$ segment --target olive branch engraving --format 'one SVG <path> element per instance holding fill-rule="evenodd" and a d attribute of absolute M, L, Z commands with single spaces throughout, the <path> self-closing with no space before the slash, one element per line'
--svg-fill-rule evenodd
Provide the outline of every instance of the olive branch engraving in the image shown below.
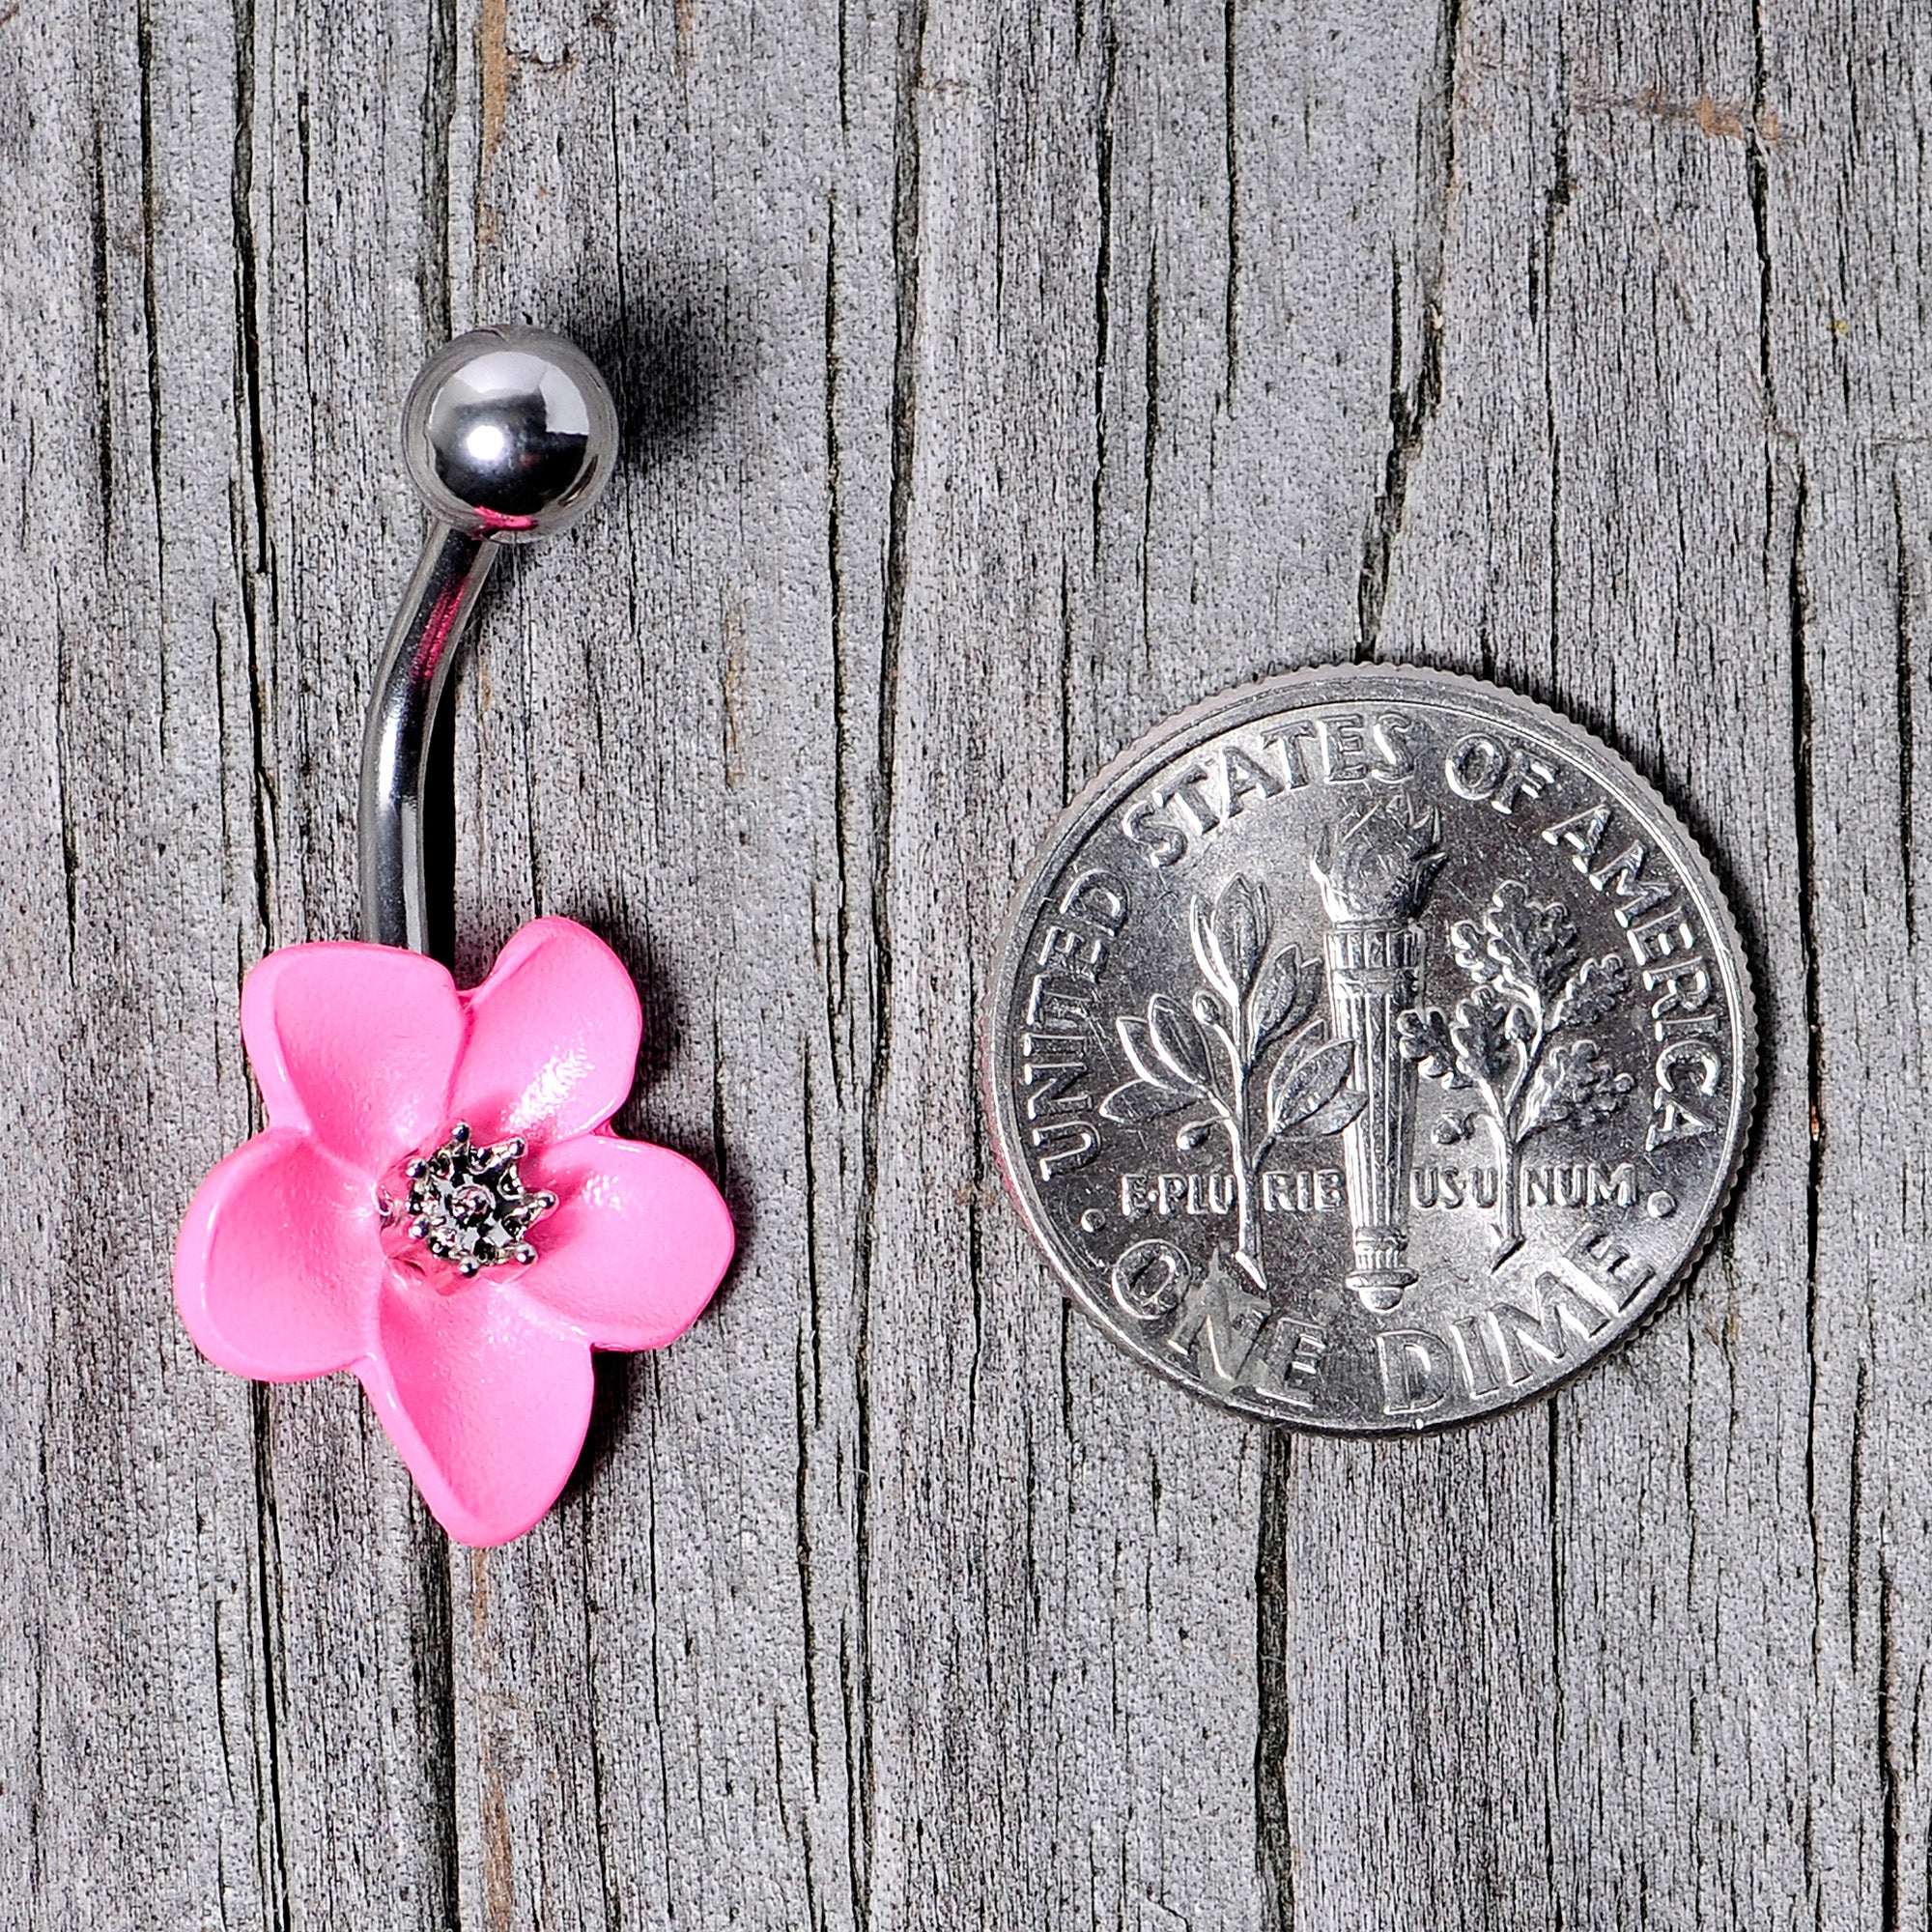
<path fill-rule="evenodd" d="M 1410 1009 L 1397 1022 L 1402 1052 L 1423 1074 L 1451 1090 L 1473 1089 L 1479 1094 L 1498 1146 L 1497 1221 L 1492 1265 L 1497 1265 L 1521 1244 L 1517 1180 L 1520 1150 L 1534 1134 L 1562 1122 L 1612 1116 L 1634 1085 L 1631 1075 L 1613 1070 L 1590 1037 L 1569 1037 L 1605 1016 L 1631 988 L 1624 960 L 1615 953 L 1578 961 L 1579 941 L 1573 918 L 1564 902 L 1532 900 L 1523 882 L 1499 883 L 1479 921 L 1461 921 L 1450 931 L 1455 963 L 1474 983 L 1449 1018 L 1440 1008 Z"/>
<path fill-rule="evenodd" d="M 1277 1141 L 1292 1132 L 1310 1137 L 1339 1133 L 1362 1110 L 1366 1096 L 1345 1087 L 1356 1051 L 1352 1039 L 1328 1040 L 1326 1019 L 1317 1013 L 1323 975 L 1320 959 L 1303 959 L 1293 944 L 1271 951 L 1272 923 L 1264 886 L 1236 874 L 1209 903 L 1198 894 L 1190 900 L 1190 939 L 1203 983 L 1185 1006 L 1166 992 L 1151 995 L 1144 1013 L 1120 1015 L 1114 1025 L 1134 1077 L 1104 1097 L 1100 1115 L 1122 1124 L 1140 1125 L 1184 1112 L 1191 1115 L 1175 1129 L 1176 1149 L 1191 1151 L 1218 1130 L 1227 1143 L 1233 1171 L 1237 1237 L 1233 1259 L 1258 1286 L 1266 1287 L 1260 1252 L 1256 1183 L 1261 1165 Z"/>

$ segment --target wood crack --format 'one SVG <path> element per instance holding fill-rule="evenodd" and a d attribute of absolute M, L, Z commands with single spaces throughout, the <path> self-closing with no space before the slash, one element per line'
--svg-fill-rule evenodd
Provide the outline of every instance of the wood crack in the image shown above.
<path fill-rule="evenodd" d="M 1877 1755 L 1880 1785 L 1880 1904 L 1879 1932 L 1898 1932 L 1905 1919 L 1904 1879 L 1901 1857 L 1903 1798 L 1894 1727 L 1895 1609 L 1891 1570 L 1881 1548 L 1879 1585 Z"/>
<path fill-rule="evenodd" d="M 1752 11 L 1752 45 L 1753 82 L 1751 122 L 1745 147 L 1746 177 L 1758 271 L 1758 363 L 1766 420 L 1776 425 L 1777 413 L 1773 347 L 1773 265 L 1770 221 L 1769 167 L 1764 128 L 1775 124 L 1768 119 L 1768 78 L 1763 0 L 1754 0 Z"/>
<path fill-rule="evenodd" d="M 1264 1932 L 1293 1932 L 1295 1918 L 1293 1873 L 1294 1847 L 1286 1780 L 1293 1701 L 1289 1678 L 1290 1606 L 1287 1548 L 1294 1458 L 1294 1438 L 1284 1429 L 1262 1431 L 1261 1513 L 1255 1576 L 1258 1721 L 1253 1769 L 1257 1862 Z"/>
<path fill-rule="evenodd" d="M 872 1417 L 869 1374 L 869 1303 L 875 1288 L 883 1115 L 893 1058 L 894 993 L 893 868 L 900 665 L 908 597 L 910 524 L 918 439 L 922 161 L 920 116 L 927 20 L 925 0 L 914 0 L 901 16 L 894 139 L 892 250 L 895 325 L 892 375 L 891 460 L 878 696 L 870 910 L 874 1034 L 861 1126 L 862 1174 L 855 1258 L 859 1286 L 854 1376 L 859 1462 L 855 1501 L 857 1680 L 846 1717 L 852 1744 L 852 1879 L 856 1918 L 864 1925 L 870 1918 L 870 1853 L 874 1838 L 874 1741 L 870 1708 L 871 1611 L 870 1538 Z"/>
<path fill-rule="evenodd" d="M 1816 1451 L 1822 1391 L 1819 1354 L 1819 1264 L 1826 1138 L 1821 964 L 1815 923 L 1812 870 L 1817 826 L 1812 754 L 1813 724 L 1808 658 L 1808 597 L 1804 571 L 1809 477 L 1801 465 L 1792 515 L 1787 617 L 1792 730 L 1791 755 L 1795 785 L 1795 864 L 1798 935 L 1806 1037 L 1805 1086 L 1808 1124 L 1804 1209 L 1804 1329 L 1809 1380 L 1804 1466 L 1807 1510 L 1812 1528 L 1814 1593 L 1822 1612 L 1825 1528 L 1820 1516 Z"/>
<path fill-rule="evenodd" d="M 278 1932 L 292 1932 L 292 1904 L 287 1851 L 288 1828 L 283 1792 L 282 1698 L 283 1694 L 281 1566 L 272 1464 L 272 1393 L 266 1384 L 256 1383 L 249 1387 L 256 1496 L 255 1576 L 257 1638 L 261 1655 L 263 1732 L 260 1753 L 268 1786 L 262 1830 L 267 1838 L 260 1879 Z"/>
<path fill-rule="evenodd" d="M 596 1630 L 590 1579 L 598 1547 L 592 1532 L 595 1514 L 594 1495 L 586 1495 L 578 1514 L 581 1572 L 578 1601 L 581 1618 L 580 1633 L 584 1662 L 584 1699 L 593 1717 L 588 1728 L 588 1763 L 597 1883 L 603 1909 L 606 1932 L 613 1932 L 621 1924 L 623 1913 L 617 1872 L 611 1861 L 605 1794 L 604 1727 L 595 1720 L 599 1708 Z"/>
<path fill-rule="evenodd" d="M 1575 187 L 1570 162 L 1567 64 L 1559 53 L 1557 89 L 1559 104 L 1552 131 L 1552 169 L 1550 186 L 1545 191 L 1540 279 L 1534 272 L 1530 279 L 1530 315 L 1540 336 L 1545 425 L 1548 463 L 1548 563 L 1547 670 L 1549 691 L 1559 689 L 1563 541 L 1563 443 L 1558 419 L 1548 315 L 1558 223 L 1573 202 Z M 1493 643 L 1485 630 L 1482 650 L 1482 674 L 1492 678 L 1495 670 Z"/>
<path fill-rule="evenodd" d="M 458 1763 L 454 1672 L 455 1632 L 450 1572 L 450 1547 L 440 1531 L 428 1527 L 426 1512 L 415 1504 L 421 1543 L 417 1565 L 420 1614 L 412 1624 L 413 1665 L 418 1696 L 431 1717 L 422 1742 L 425 1768 L 433 1778 L 437 1803 L 425 1811 L 436 1841 L 430 1849 L 429 1868 L 440 1878 L 443 1894 L 440 1911 L 449 1925 L 461 1932 L 461 1878 L 462 1837 L 458 1800 Z"/>
<path fill-rule="evenodd" d="M 159 305 L 156 283 L 157 231 L 160 213 L 156 177 L 153 115 L 154 47 L 147 0 L 139 0 L 136 9 L 136 30 L 142 263 L 142 310 L 146 355 L 149 426 L 148 439 L 155 532 L 155 579 L 161 591 L 163 617 L 169 574 L 165 511 Z M 168 746 L 168 685 L 164 659 L 157 682 L 158 743 L 165 755 Z"/>
<path fill-rule="evenodd" d="M 827 1011 L 829 1034 L 836 1042 L 850 985 L 851 863 L 848 823 L 851 810 L 849 789 L 850 720 L 845 679 L 844 503 L 839 431 L 841 367 L 838 347 L 838 203 L 836 190 L 828 195 L 824 315 L 824 420 L 827 523 L 826 549 L 830 635 L 829 673 L 833 729 L 831 740 L 834 841 L 838 887 L 835 914 L 836 960 Z M 842 1094 L 839 1060 L 835 1050 L 832 1068 L 835 1095 Z"/>
<path fill-rule="evenodd" d="M 115 481 L 112 398 L 113 390 L 109 222 L 105 170 L 99 133 L 97 128 L 90 156 L 90 224 L 96 390 L 99 401 L 96 421 L 96 455 L 99 494 L 100 549 L 103 560 L 110 560 Z"/>
<path fill-rule="evenodd" d="M 1097 202 L 1097 234 L 1094 297 L 1094 333 L 1093 401 L 1094 455 L 1092 487 L 1091 545 L 1096 572 L 1102 553 L 1102 517 L 1108 452 L 1107 398 L 1111 330 L 1111 293 L 1114 217 L 1114 97 L 1116 78 L 1117 40 L 1110 17 L 1105 28 L 1101 95 L 1095 126 L 1095 176 Z"/>
<path fill-rule="evenodd" d="M 452 288 L 450 140 L 456 113 L 456 0 L 429 0 L 428 38 L 422 119 L 423 139 L 422 202 L 425 218 L 420 279 L 425 329 L 433 348 L 452 335 Z"/>
<path fill-rule="evenodd" d="M 1913 647 L 1913 586 L 1901 483 L 1895 467 L 1891 478 L 1894 548 L 1893 613 L 1894 642 L 1894 718 L 1897 736 L 1898 795 L 1897 822 L 1902 882 L 1902 909 L 1907 946 L 1916 946 L 1917 921 L 1915 759 L 1916 746 L 1915 691 L 1916 676 Z"/>
<path fill-rule="evenodd" d="M 1237 107 L 1237 0 L 1223 0 L 1223 157 L 1225 184 L 1225 275 L 1223 333 L 1224 362 L 1224 394 L 1231 405 L 1237 372 L 1240 267 L 1239 204 L 1240 195 Z"/>
<path fill-rule="evenodd" d="M 1391 257 L 1389 435 L 1380 486 L 1367 526 L 1358 583 L 1358 632 L 1354 653 L 1357 663 L 1373 660 L 1378 652 L 1395 544 L 1403 526 L 1411 473 L 1442 397 L 1442 280 L 1455 175 L 1455 107 L 1456 67 L 1461 27 L 1461 0 L 1444 0 L 1437 32 L 1435 83 L 1418 112 L 1416 150 L 1418 182 L 1416 298 L 1418 334 L 1413 380 L 1404 383 L 1408 350 L 1404 331 L 1404 276 L 1399 254 Z"/>

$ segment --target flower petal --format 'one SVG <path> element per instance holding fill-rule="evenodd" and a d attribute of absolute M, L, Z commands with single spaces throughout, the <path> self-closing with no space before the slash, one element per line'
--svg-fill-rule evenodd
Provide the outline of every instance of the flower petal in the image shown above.
<path fill-rule="evenodd" d="M 464 1037 L 463 1008 L 447 970 L 428 957 L 397 949 L 349 942 L 325 942 L 287 947 L 266 955 L 248 976 L 241 1005 L 243 1036 L 270 1121 L 276 1125 L 308 1126 L 325 1146 L 366 1175 L 379 1176 L 399 1159 L 429 1142 L 447 1124 L 449 1086 Z"/>
<path fill-rule="evenodd" d="M 525 1167 L 527 1181 L 557 1193 L 558 1203 L 530 1232 L 539 1258 L 515 1277 L 516 1289 L 573 1326 L 595 1347 L 633 1350 L 662 1347 L 686 1329 L 709 1300 L 733 1256 L 735 1235 L 724 1201 L 701 1168 L 670 1150 L 599 1133 L 534 1152 Z"/>
<path fill-rule="evenodd" d="M 602 1125 L 623 1102 L 633 1082 L 642 1022 L 637 993 L 624 967 L 608 946 L 588 929 L 564 918 L 543 918 L 525 925 L 507 942 L 486 981 L 466 996 L 470 1033 L 457 1072 L 452 1114 L 490 1137 L 518 1132 L 555 1141 Z"/>
<path fill-rule="evenodd" d="M 590 1414 L 593 1383 L 589 1350 L 582 1342 L 543 1321 L 510 1293 L 483 1280 L 447 1293 L 390 1272 L 381 1294 L 380 1341 L 375 1359 L 359 1368 L 366 1390 L 432 1511 L 452 1538 L 484 1547 L 510 1541 L 533 1525 L 554 1502 L 581 1453 Z"/>
<path fill-rule="evenodd" d="M 181 1315 L 201 1353 L 229 1371 L 263 1380 L 290 1380 L 316 1377 L 348 1366 L 365 1351 L 375 1321 L 376 1298 L 384 1268 L 376 1203 L 367 1180 L 324 1151 L 298 1128 L 276 1126 L 247 1142 L 210 1172 L 190 1205 L 176 1246 L 174 1284 Z"/>

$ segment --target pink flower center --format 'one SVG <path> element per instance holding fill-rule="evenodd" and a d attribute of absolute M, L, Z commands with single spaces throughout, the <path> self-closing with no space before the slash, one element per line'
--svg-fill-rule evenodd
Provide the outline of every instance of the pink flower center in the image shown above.
<path fill-rule="evenodd" d="M 522 1136 L 478 1147 L 467 1122 L 458 1122 L 435 1151 L 412 1158 L 403 1167 L 396 1191 L 381 1190 L 385 1246 L 392 1255 L 420 1268 L 425 1256 L 453 1269 L 465 1281 L 485 1268 L 506 1264 L 528 1264 L 538 1257 L 526 1235 L 532 1224 L 557 1202 L 553 1192 L 526 1190 L 517 1166 L 527 1149 Z"/>

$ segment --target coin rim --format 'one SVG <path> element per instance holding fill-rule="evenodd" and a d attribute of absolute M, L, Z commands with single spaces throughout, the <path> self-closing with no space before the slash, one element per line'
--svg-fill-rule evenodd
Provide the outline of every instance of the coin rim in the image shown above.
<path fill-rule="evenodd" d="M 1070 1298 L 1114 1347 L 1165 1381 L 1225 1415 L 1311 1435 L 1374 1439 L 1435 1435 L 1484 1422 L 1547 1400 L 1627 1345 L 1700 1264 L 1733 1205 L 1754 1124 L 1758 1089 L 1758 1025 L 1751 961 L 1724 891 L 1701 843 L 1659 787 L 1595 732 L 1551 706 L 1492 680 L 1431 667 L 1397 664 L 1340 664 L 1302 668 L 1236 686 L 1165 717 L 1109 760 L 1065 806 L 1025 869 L 1009 899 L 993 951 L 994 994 L 980 1027 L 980 1096 L 1003 1186 L 1028 1234 Z M 1621 1312 L 1615 1331 L 1558 1376 L 1508 1401 L 1446 1417 L 1353 1422 L 1286 1416 L 1214 1392 L 1121 1328 L 1076 1272 L 1063 1262 L 1012 1162 L 1020 1139 L 1007 1082 L 999 1076 L 999 1045 L 1019 981 L 1014 960 L 1019 939 L 1038 918 L 1037 889 L 1071 858 L 1098 799 L 1126 786 L 1129 774 L 1184 754 L 1194 743 L 1239 725 L 1281 696 L 1295 709 L 1369 696 L 1378 687 L 1455 691 L 1484 699 L 1504 718 L 1520 706 L 1558 739 L 1576 738 L 1608 765 L 1612 777 L 1636 787 L 1638 803 L 1680 839 L 1691 858 L 1691 883 L 1704 898 L 1706 923 L 1727 939 L 1724 958 L 1738 1038 L 1739 1099 L 1718 1185 L 1697 1236 L 1680 1263 Z M 1347 687 L 1347 695 L 1333 698 L 1309 695 L 1323 686 Z"/>

